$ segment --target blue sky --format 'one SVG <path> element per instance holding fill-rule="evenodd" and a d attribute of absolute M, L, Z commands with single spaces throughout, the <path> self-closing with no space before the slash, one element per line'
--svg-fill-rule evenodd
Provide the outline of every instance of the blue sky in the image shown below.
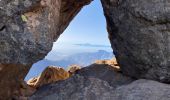
<path fill-rule="evenodd" d="M 74 19 L 68 27 L 60 37 L 58 41 L 57 42 L 74 43 L 90 43 L 94 44 L 109 45 L 108 36 L 106 29 L 106 25 L 105 18 L 103 14 L 103 10 L 101 5 L 100 0 L 94 0 L 91 4 L 84 7 L 81 11 Z"/>
<path fill-rule="evenodd" d="M 101 5 L 100 0 L 94 0 L 91 4 L 84 7 L 72 21 L 65 31 L 64 32 L 59 38 L 56 42 L 54 42 L 53 48 L 51 52 L 47 55 L 46 59 L 53 59 L 57 53 L 63 53 L 67 55 L 70 54 L 85 52 L 95 52 L 99 50 L 101 50 L 112 51 L 110 47 L 109 48 L 110 44 L 108 37 L 108 34 L 106 28 L 106 23 L 105 18 L 103 12 L 103 10 Z M 89 42 L 91 46 L 77 46 L 74 44 L 88 44 Z M 92 47 L 93 44 L 96 47 Z M 100 45 L 101 46 L 96 46 L 96 45 Z M 102 45 L 106 45 L 107 46 L 102 46 Z"/>

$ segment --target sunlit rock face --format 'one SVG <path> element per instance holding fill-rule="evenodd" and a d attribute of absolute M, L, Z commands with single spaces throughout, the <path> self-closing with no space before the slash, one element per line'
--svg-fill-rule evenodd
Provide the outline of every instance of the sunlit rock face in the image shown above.
<path fill-rule="evenodd" d="M 32 87 L 34 88 L 38 88 L 44 85 L 58 81 L 67 79 L 68 77 L 69 79 L 70 74 L 69 76 L 69 72 L 65 71 L 63 68 L 55 66 L 49 66 L 41 73 L 42 74 L 37 77 L 33 78 L 29 80 L 28 80 L 27 84 Z"/>
<path fill-rule="evenodd" d="M 0 63 L 3 65 L 0 65 L 0 79 L 7 79 L 0 82 L 0 87 L 2 87 L 0 93 L 0 99 L 6 100 L 4 99 L 12 96 L 13 90 L 17 90 L 19 84 L 17 82 L 23 80 L 31 65 L 37 61 L 42 59 L 51 50 L 53 42 L 55 41 L 68 25 L 73 18 L 80 10 L 84 5 L 88 4 L 92 0 L 36 0 L 0 0 L 0 56 Z M 8 82 L 12 80 L 12 83 Z M 7 83 L 8 84 L 4 84 L 4 82 Z M 5 88 L 10 88 L 10 90 Z"/>
<path fill-rule="evenodd" d="M 130 75 L 130 76 L 138 78 L 145 78 L 157 80 L 163 82 L 170 82 L 170 1 L 168 0 L 101 0 L 103 5 L 105 14 L 107 21 L 109 36 L 114 52 L 118 60 L 118 62 L 124 74 Z"/>

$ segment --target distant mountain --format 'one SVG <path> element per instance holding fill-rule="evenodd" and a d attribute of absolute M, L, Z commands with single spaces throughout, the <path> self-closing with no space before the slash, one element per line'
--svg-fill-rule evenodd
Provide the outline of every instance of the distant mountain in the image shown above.
<path fill-rule="evenodd" d="M 60 60 L 56 60 L 56 61 L 45 59 L 38 62 L 33 65 L 25 80 L 27 80 L 32 77 L 34 77 L 40 74 L 47 66 L 51 65 L 56 66 L 60 66 L 66 69 L 69 65 L 76 64 L 83 66 L 86 66 L 92 64 L 95 60 L 110 59 L 113 57 L 113 53 L 112 52 L 108 52 L 104 50 L 100 50 L 96 52 L 90 52 L 78 53 L 67 57 Z"/>
<path fill-rule="evenodd" d="M 68 62 L 66 61 L 71 61 L 73 65 L 74 64 L 78 64 L 82 66 L 86 66 L 91 64 L 96 60 L 109 59 L 113 57 L 113 56 L 112 52 L 108 52 L 103 50 L 100 50 L 96 52 L 91 52 L 87 53 L 89 52 L 83 53 L 81 53 L 75 54 L 63 60 L 65 61 Z M 65 67 L 68 66 L 67 64 Z"/>
<path fill-rule="evenodd" d="M 83 44 L 73 44 L 79 46 L 94 47 L 111 47 L 108 45 L 103 45 L 95 44 L 85 43 Z"/>

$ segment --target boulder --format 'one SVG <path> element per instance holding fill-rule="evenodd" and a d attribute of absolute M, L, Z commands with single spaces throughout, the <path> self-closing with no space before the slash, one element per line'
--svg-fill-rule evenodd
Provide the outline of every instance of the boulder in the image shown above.
<path fill-rule="evenodd" d="M 122 85 L 116 88 L 113 87 L 108 84 L 107 82 L 94 77 L 86 77 L 78 75 L 76 75 L 71 78 L 67 80 L 57 83 L 41 87 L 33 96 L 28 99 L 31 100 L 81 100 L 79 99 L 84 100 L 169 100 L 170 98 L 170 85 L 168 84 L 166 84 L 155 81 L 143 79 L 137 80 L 131 83 Z"/>
<path fill-rule="evenodd" d="M 29 80 L 28 80 L 27 84 L 32 87 L 34 88 L 38 88 L 43 85 L 51 83 L 58 81 L 67 79 L 68 77 L 69 79 L 69 75 L 70 76 L 68 72 L 63 69 L 64 68 L 53 66 L 48 66 L 41 74 L 41 75 L 35 78 L 33 78 Z"/>
<path fill-rule="evenodd" d="M 160 83 L 155 81 L 143 79 L 137 80 L 136 81 L 122 75 L 121 77 L 121 73 L 113 72 L 111 73 L 114 73 L 114 76 L 107 71 L 105 70 L 110 70 L 109 68 L 107 69 L 101 67 L 101 66 L 105 67 L 102 65 L 100 66 L 94 65 L 89 66 L 91 67 L 83 68 L 80 70 L 72 77 L 66 80 L 62 81 L 58 81 L 58 82 L 46 85 L 43 86 L 38 89 L 37 92 L 30 97 L 29 100 L 80 100 L 78 99 L 85 100 L 169 100 L 170 98 L 170 85 L 168 84 Z M 106 75 L 112 76 L 110 81 Z M 105 66 L 106 68 L 109 66 Z"/>
<path fill-rule="evenodd" d="M 169 84 L 165 84 L 150 80 L 143 79 L 139 79 L 141 80 L 138 80 L 128 85 L 123 86 L 119 87 L 116 89 L 114 91 L 112 100 L 170 100 L 170 86 Z"/>
<path fill-rule="evenodd" d="M 110 86 L 114 87 L 115 88 L 119 86 L 131 83 L 131 82 L 135 80 L 129 77 L 124 75 L 112 66 L 105 64 L 93 64 L 87 67 L 85 67 L 80 70 L 78 70 L 76 74 L 77 74 L 84 77 L 92 77 L 108 82 Z"/>
<path fill-rule="evenodd" d="M 58 82 L 54 84 L 50 84 L 46 86 L 41 87 L 34 95 L 29 98 L 29 100 L 111 100 L 113 91 L 113 88 L 106 82 L 99 79 L 94 78 L 90 77 L 86 77 L 86 78 L 82 76 L 76 75 L 64 81 Z"/>
<path fill-rule="evenodd" d="M 74 17 L 81 9 L 84 5 L 89 4 L 92 0 L 0 0 L 0 56 L 0 79 L 4 81 L 0 81 L 0 86 L 2 91 L 0 91 L 0 99 L 2 100 L 11 99 L 12 95 L 13 95 L 14 91 L 18 90 L 19 82 L 23 80 L 32 64 L 44 58 L 47 54 L 52 48 L 53 42 L 57 40 L 60 35 L 65 29 L 69 24 Z"/>
<path fill-rule="evenodd" d="M 132 77 L 139 78 L 144 78 L 156 80 L 161 82 L 165 82 L 169 83 L 170 81 L 170 29 L 170 8 L 169 10 L 170 5 L 169 0 L 101 0 L 104 10 L 105 15 L 107 22 L 107 27 L 109 34 L 109 38 L 111 42 L 114 53 L 117 59 L 120 66 L 121 70 L 123 73 Z"/>
<path fill-rule="evenodd" d="M 125 85 L 130 83 L 134 80 L 115 71 L 113 67 L 111 66 L 105 65 L 101 65 L 96 64 L 83 68 L 79 70 L 70 78 L 66 80 L 62 81 L 58 81 L 58 82 L 46 85 L 43 86 L 38 89 L 35 94 L 34 94 L 28 99 L 31 100 L 81 100 L 115 100 L 113 99 L 113 95 L 114 89 L 115 89 L 120 86 Z"/>

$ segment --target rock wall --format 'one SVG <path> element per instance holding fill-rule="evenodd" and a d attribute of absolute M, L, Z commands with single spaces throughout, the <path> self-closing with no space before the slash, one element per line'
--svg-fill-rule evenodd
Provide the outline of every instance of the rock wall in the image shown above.
<path fill-rule="evenodd" d="M 109 33 L 109 37 L 115 54 L 119 64 L 124 74 L 129 75 L 136 78 L 145 78 L 157 80 L 163 82 L 170 82 L 170 4 L 169 0 L 101 0 L 103 5 L 104 10 L 107 21 L 107 28 Z"/>
<path fill-rule="evenodd" d="M 20 80 L 23 80 L 28 71 L 32 64 L 41 59 L 45 57 L 46 55 L 51 49 L 54 41 L 56 41 L 59 36 L 64 30 L 77 13 L 79 12 L 84 5 L 88 4 L 92 0 L 36 0 L 0 0 L 0 56 L 0 80 L 1 78 L 0 84 L 1 90 L 5 90 L 0 92 L 0 99 L 4 100 L 9 97 L 11 98 L 14 92 L 14 90 L 18 90 Z"/>

